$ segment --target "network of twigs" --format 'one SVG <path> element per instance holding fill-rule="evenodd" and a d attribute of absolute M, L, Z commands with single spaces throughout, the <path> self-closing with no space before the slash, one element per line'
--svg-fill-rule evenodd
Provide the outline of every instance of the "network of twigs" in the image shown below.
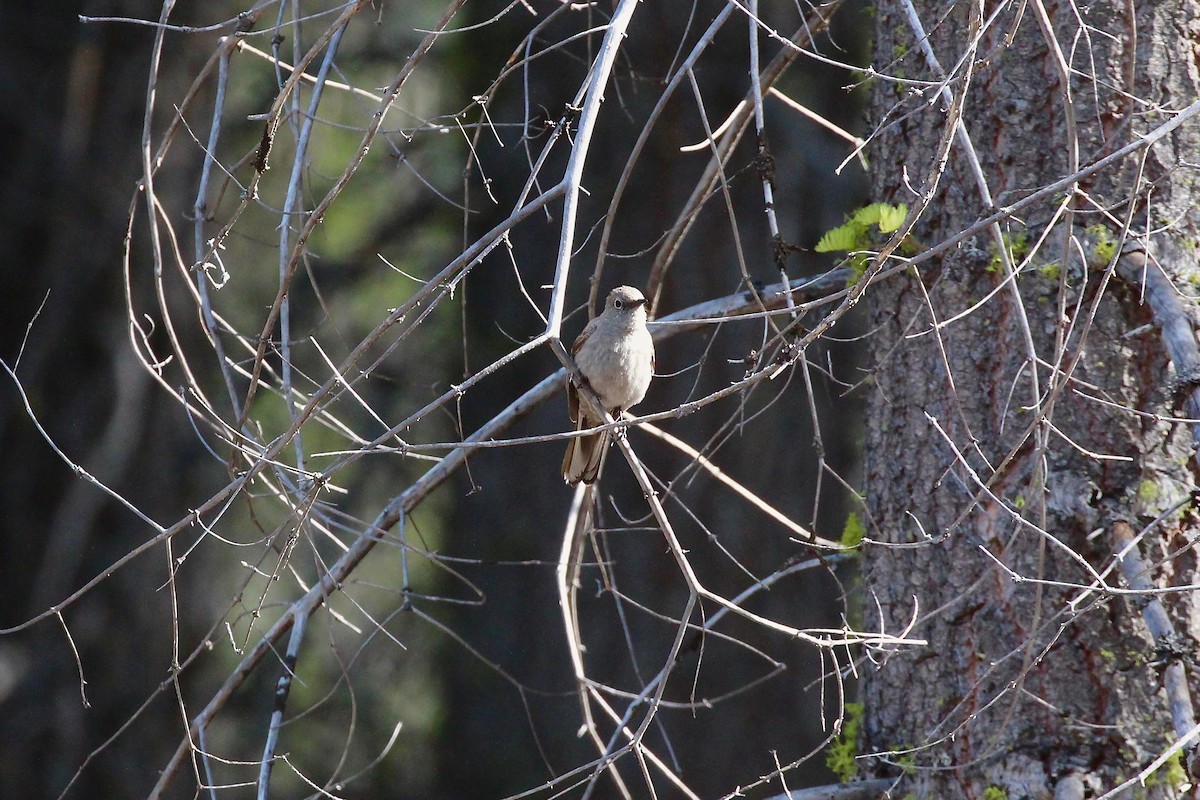
<path fill-rule="evenodd" d="M 624 39 L 637 19 L 637 0 L 593 5 L 512 3 L 497 18 L 521 18 L 528 32 L 492 85 L 461 100 L 459 108 L 425 118 L 408 99 L 427 64 L 461 24 L 465 0 L 451 0 L 421 35 L 385 87 L 375 88 L 338 59 L 344 37 L 371 23 L 376 11 L 367 0 L 318 3 L 262 1 L 236 16 L 201 27 L 177 26 L 171 1 L 156 21 L 93 19 L 90 24 L 148 24 L 155 30 L 142 150 L 143 173 L 130 204 L 125 274 L 131 343 L 162 391 L 185 409 L 198 436 L 229 479 L 178 520 L 162 525 L 110 491 L 154 532 L 112 570 L 148 551 L 162 549 L 175 570 L 198 548 L 253 545 L 241 589 L 214 618 L 209 636 L 189 653 L 176 633 L 172 674 L 155 693 L 178 694 L 188 727 L 151 797 L 159 797 L 185 768 L 216 795 L 216 768 L 245 757 L 208 747 L 209 728 L 251 676 L 264 670 L 279 672 L 275 713 L 263 723 L 263 750 L 253 758 L 259 797 L 266 797 L 288 699 L 293 670 L 324 645 L 304 640 L 309 621 L 322 612 L 365 641 L 387 630 L 354 596 L 352 577 L 373 555 L 385 550 L 400 562 L 393 613 L 415 613 L 435 626 L 438 598 L 422 594 L 412 573 L 417 562 L 449 563 L 414 535 L 408 516 L 482 448 L 523 448 L 573 434 L 514 437 L 506 433 L 537 406 L 558 396 L 574 365 L 561 339 L 569 286 L 590 282 L 594 309 L 624 185 L 670 99 L 690 96 L 708 130 L 706 170 L 658 243 L 645 291 L 655 312 L 654 337 L 661 343 L 682 332 L 735 323 L 760 325 L 763 338 L 742 379 L 685 404 L 607 423 L 610 428 L 638 429 L 668 443 L 739 503 L 823 554 L 794 562 L 729 597 L 706 586 L 692 567 L 663 498 L 669 489 L 644 467 L 629 436 L 618 436 L 608 461 L 626 463 L 643 491 L 648 517 L 673 557 L 688 601 L 673 614 L 674 639 L 657 672 L 633 688 L 602 685 L 590 674 L 576 595 L 595 505 L 592 489 L 580 485 L 563 526 L 561 556 L 555 573 L 583 725 L 596 757 L 529 791 L 549 797 L 610 781 L 624 797 L 649 796 L 665 782 L 687 797 L 698 796 L 648 737 L 685 643 L 696 630 L 718 634 L 723 619 L 738 616 L 784 641 L 800 640 L 824 652 L 837 699 L 830 709 L 827 743 L 839 731 L 842 677 L 855 669 L 856 659 L 923 643 L 904 630 L 807 629 L 748 610 L 746 601 L 792 574 L 828 566 L 843 546 L 821 537 L 724 473 L 705 452 L 655 425 L 746 394 L 794 369 L 812 380 L 807 354 L 877 281 L 924 264 L 979 233 L 994 238 L 1006 277 L 1020 271 L 999 225 L 1028 205 L 1070 192 L 1080 179 L 1162 138 L 1198 112 L 1193 105 L 1141 139 L 1091 165 L 1073 161 L 1070 173 L 912 256 L 898 250 L 934 197 L 940 172 L 923 177 L 905 222 L 870 252 L 856 281 L 844 267 L 814 278 L 793 279 L 781 247 L 776 282 L 758 282 L 743 262 L 739 292 L 667 314 L 657 305 L 665 285 L 674 278 L 678 252 L 705 204 L 729 203 L 729 165 L 739 142 L 757 135 L 762 199 L 773 241 L 785 242 L 775 212 L 773 173 L 765 136 L 768 112 L 796 113 L 776 85 L 796 58 L 813 56 L 856 73 L 814 44 L 839 8 L 837 1 L 812 9 L 794 32 L 778 32 L 760 18 L 757 1 L 729 2 L 679 54 L 633 149 L 603 221 L 578 218 L 597 121 L 619 107 L 609 101 Z M 574 99 L 535 132 L 532 114 L 520 121 L 527 176 L 522 193 L 488 201 L 507 210 L 507 218 L 416 278 L 378 267 L 408 282 L 401 303 L 357 324 L 350 342 L 297 337 L 298 318 L 312 318 L 321 296 L 302 290 L 318 231 L 370 158 L 402 154 L 404 143 L 454 136 L 467 145 L 463 196 L 450 201 L 469 211 L 491 166 L 475 159 L 481 137 L 505 135 L 488 111 L 501 89 L 531 81 L 542 55 L 587 41 L 587 72 Z M 375 412 L 365 387 L 381 363 L 406 347 L 420 353 L 424 324 L 450 304 L 469 273 L 486 259 L 512 252 L 511 233 L 552 207 L 561 222 L 553 281 L 533 292 L 515 269 L 512 288 L 545 323 L 541 331 L 402 418 L 386 418 Z M 446 442 L 434 423 L 508 364 L 549 348 L 562 364 L 479 428 Z M 705 112 L 694 72 L 722 31 L 741 25 L 748 57 L 745 100 L 727 113 Z M 946 111 L 936 164 L 942 169 L 952 146 L 969 156 L 985 208 L 996 208 L 961 115 L 974 58 L 968 53 L 941 84 L 895 81 Z M 342 480 L 365 460 L 384 453 L 420 467 L 367 517 L 354 510 L 355 487 Z M 169 65 L 171 37 L 219 35 L 209 57 L 181 97 L 161 98 L 158 83 Z M 222 687 L 197 706 L 181 700 L 190 668 L 211 646 L 229 647 L 237 659 Z M 247 118 L 237 99 L 243 83 L 265 77 L 275 80 L 272 104 Z M 250 320 L 227 296 L 247 281 L 270 289 L 264 313 Z M 356 139 L 334 169 L 313 143 L 330 128 Z M 159 185 L 195 176 L 191 208 L 171 207 Z M 244 507 L 271 523 L 268 535 L 247 541 L 236 525 Z M 252 263 L 241 240 L 270 234 L 275 264 Z M 602 255 L 590 271 L 573 259 L 591 225 Z M 307 777 L 289 764 L 320 796 L 332 796 L 354 776 Z M 931 72 L 944 74 L 914 12 L 909 15 Z M 105 578 L 102 574 L 37 620 L 56 617 Z M 548 41 L 541 32 L 571 20 L 577 28 L 572 36 Z M 846 134 L 846 158 L 851 162 L 871 143 Z M 746 783 L 765 783 L 785 775 L 796 762 Z M 1122 255 L 1131 220 L 1125 218 L 1113 267 Z M 396 740 L 374 744 L 381 760 Z M 777 55 L 760 63 L 764 40 Z M 413 170 L 413 185 L 434 183 Z M 1097 587 L 1118 591 L 1097 573 Z M 645 788 L 626 784 L 639 774 Z"/>

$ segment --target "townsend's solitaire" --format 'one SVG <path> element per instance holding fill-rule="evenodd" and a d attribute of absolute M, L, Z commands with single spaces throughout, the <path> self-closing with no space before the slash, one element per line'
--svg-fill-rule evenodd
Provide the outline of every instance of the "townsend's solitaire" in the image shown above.
<path fill-rule="evenodd" d="M 617 420 L 626 410 L 644 398 L 653 375 L 654 363 L 654 346 L 647 327 L 646 299 L 640 291 L 627 285 L 612 289 L 606 300 L 604 312 L 589 322 L 572 346 L 572 354 L 579 369 L 605 409 Z M 562 467 L 563 476 L 568 484 L 591 483 L 596 480 L 604 452 L 609 442 L 609 430 L 569 439 Z M 586 405 L 581 406 L 576 386 L 567 378 L 568 412 L 578 431 L 604 423 L 587 413 Z"/>

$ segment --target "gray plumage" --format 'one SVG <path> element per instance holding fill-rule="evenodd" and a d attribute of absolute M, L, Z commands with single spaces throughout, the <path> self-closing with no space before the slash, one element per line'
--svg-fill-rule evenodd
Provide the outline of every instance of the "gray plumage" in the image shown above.
<path fill-rule="evenodd" d="M 606 409 L 615 419 L 644 398 L 653 375 L 654 365 L 654 346 L 647 327 L 646 299 L 639 290 L 628 286 L 614 288 L 607 297 L 604 311 L 587 325 L 572 346 L 572 353 L 581 372 Z M 570 485 L 595 482 L 609 440 L 609 430 L 570 439 L 562 466 L 563 479 Z M 568 412 L 577 430 L 591 428 L 604 422 L 587 414 L 573 383 L 567 379 Z"/>

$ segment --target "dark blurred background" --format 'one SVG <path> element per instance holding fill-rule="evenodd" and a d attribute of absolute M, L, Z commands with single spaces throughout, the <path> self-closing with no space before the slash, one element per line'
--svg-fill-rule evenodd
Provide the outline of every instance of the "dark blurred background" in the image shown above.
<path fill-rule="evenodd" d="M 131 207 L 137 207 L 130 267 L 135 307 L 154 304 L 142 200 L 136 193 L 153 27 L 114 23 L 80 24 L 78 14 L 158 19 L 159 2 L 62 2 L 0 4 L 0 253 L 7 277 L 0 323 L 0 357 L 15 370 L 39 424 L 67 456 L 162 525 L 178 520 L 229 480 L 180 407 L 144 370 L 130 344 L 121 254 Z M 345 797 L 498 797 L 531 788 L 595 756 L 588 741 L 574 737 L 581 720 L 561 628 L 553 574 L 570 495 L 557 474 L 561 444 L 485 450 L 409 518 L 409 534 L 455 562 L 415 568 L 420 593 L 471 602 L 427 601 L 424 618 L 391 615 L 400 604 L 395 552 L 375 552 L 356 574 L 356 600 L 383 620 L 388 635 L 361 636 L 325 614 L 311 623 L 280 749 L 300 768 L 324 776 L 344 756 L 350 773 L 378 756 L 396 723 L 404 723 L 395 747 L 363 777 L 335 792 Z M 147 700 L 170 674 L 173 626 L 165 550 L 155 549 L 127 564 L 63 613 L 71 640 L 53 617 L 0 640 L 0 795 L 56 798 L 83 764 L 70 797 L 138 797 L 153 785 L 193 715 L 234 666 L 254 597 L 229 608 L 274 521 L 237 508 L 222 522 L 244 548 L 181 535 L 173 555 L 190 554 L 178 578 L 180 650 L 185 656 L 209 638 L 213 647 L 188 667 L 180 684 Z M 463 179 L 470 131 L 420 136 L 389 135 L 326 218 L 295 300 L 298 334 L 351 346 L 412 288 L 378 258 L 427 277 L 504 216 L 529 174 L 518 126 L 501 124 L 474 140 L 479 167 Z M 12 627 L 60 602 L 154 534 L 136 515 L 74 475 L 40 435 L 11 379 L 1 390 L 0 626 Z M 662 710 L 650 743 L 676 758 L 686 781 L 707 797 L 727 792 L 811 751 L 823 738 L 819 655 L 750 625 L 732 622 L 721 628 L 787 666 L 778 675 L 708 710 Z M 699 447 L 718 441 L 713 459 L 794 519 L 836 539 L 851 507 L 846 490 L 825 474 L 819 488 L 808 394 L 799 372 L 663 427 Z M 502 247 L 474 270 L 456 295 L 456 310 L 431 316 L 426 337 L 389 358 L 363 393 L 382 418 L 393 422 L 541 330 L 515 287 L 513 264 Z M 643 2 L 621 54 L 587 169 L 567 337 L 579 331 L 603 214 L 631 147 L 671 68 L 721 6 Z M 804 248 L 788 259 L 792 277 L 828 270 L 832 262 L 810 251 L 817 238 L 865 198 L 858 164 L 834 175 L 849 145 L 777 103 L 769 106 L 777 210 L 785 239 Z M 685 86 L 655 129 L 618 211 L 602 286 L 645 283 L 656 245 L 692 190 L 708 156 L 678 149 L 705 138 L 695 100 Z M 736 239 L 755 281 L 777 281 L 750 134 L 729 168 L 737 234 L 718 196 L 704 210 L 665 285 L 662 314 L 739 290 Z M 808 553 L 781 529 L 702 476 L 678 486 L 678 529 L 702 581 L 730 596 L 750 582 L 721 550 L 761 577 Z M 602 523 L 616 529 L 598 539 L 622 591 L 662 614 L 679 614 L 687 592 L 659 534 L 636 528 L 645 507 L 627 469 L 610 468 L 603 484 Z M 490 86 L 537 19 L 519 9 L 482 28 L 444 38 L 414 84 L 412 107 L 431 117 L 457 113 Z M 595 567 L 584 570 L 581 613 L 590 668 L 597 679 L 634 689 L 659 669 L 675 628 L 645 613 L 619 614 Z M 659 349 L 658 377 L 641 411 L 663 410 L 739 379 L 763 329 L 747 325 L 681 335 Z M 438 2 L 378 3 L 352 25 L 337 62 L 357 86 L 384 86 L 441 11 Z M 499 87 L 488 113 L 494 121 L 555 120 L 580 85 L 590 50 L 583 40 L 554 52 Z M 274 293 L 278 217 L 249 215 L 230 240 L 224 312 L 252 332 Z M 773 671 L 770 662 L 710 636 L 677 673 L 666 694 L 676 701 L 722 696 Z M 429 427 L 426 440 L 451 440 L 470 432 L 558 365 L 547 349 L 506 368 Z M 278 665 L 265 663 L 219 717 L 208 742 L 228 758 L 254 760 L 261 752 Z M 213 95 L 209 81 L 156 181 L 176 225 L 188 232 L 200 160 Z M 696 69 L 712 126 L 747 92 L 746 22 L 736 14 Z M 826 570 L 803 572 L 753 602 L 752 610 L 797 625 L 838 625 L 841 587 Z M 854 76 L 802 57 L 779 87 L 846 129 L 859 130 L 860 92 L 846 90 Z M 826 463 L 853 484 L 857 473 L 857 399 L 812 370 Z M 215 33 L 170 33 L 159 80 L 156 137 L 217 44 Z M 268 108 L 275 88 L 268 65 L 237 55 L 230 99 L 229 152 L 248 152 L 262 129 L 244 118 Z M 422 471 L 423 463 L 366 458 L 338 480 L 353 489 L 343 511 L 364 520 Z M 512 259 L 533 291 L 552 279 L 558 207 L 513 231 Z M 841 8 L 821 52 L 855 64 L 863 60 L 871 19 L 857 2 Z M 846 382 L 859 380 L 853 318 L 808 358 Z M 355 134 L 314 141 L 314 185 L 339 174 Z M 230 18 L 245 7 L 230 2 L 181 2 L 171 22 L 204 25 Z M 688 460 L 635 432 L 630 437 L 655 473 L 670 480 Z M 169 297 L 184 344 L 203 355 L 205 342 L 185 290 Z M 558 399 L 519 424 L 513 435 L 561 432 L 568 422 Z M 801 24 L 794 5 L 765 3 L 766 20 L 788 36 Z M 788 776 L 791 787 L 830 779 L 819 756 Z M 550 43 L 580 30 L 582 12 L 570 12 L 540 34 Z M 310 793 L 288 768 L 277 766 L 273 785 L 283 797 Z M 506 4 L 469 2 L 458 27 L 491 19 Z M 253 780 L 255 768 L 218 765 L 223 782 Z M 210 350 L 200 379 L 219 397 L 221 383 Z M 176 781 L 175 796 L 192 796 L 196 781 L 187 766 Z M 269 177 L 285 181 L 289 160 L 283 144 Z M 464 203 L 477 210 L 468 216 L 431 189 Z M 72 641 L 87 682 L 84 707 Z M 764 64 L 779 47 L 763 36 Z M 270 30 L 273 8 L 255 30 Z"/>

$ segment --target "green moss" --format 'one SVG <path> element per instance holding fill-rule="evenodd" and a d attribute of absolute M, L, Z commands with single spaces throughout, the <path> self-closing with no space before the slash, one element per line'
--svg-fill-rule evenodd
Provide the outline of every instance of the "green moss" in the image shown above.
<path fill-rule="evenodd" d="M 1146 777 L 1144 784 L 1148 789 L 1161 783 L 1171 787 L 1176 787 L 1189 782 L 1189 778 L 1183 765 L 1180 752 L 1176 751 L 1157 769 Z"/>
<path fill-rule="evenodd" d="M 826 758 L 826 764 L 842 782 L 849 782 L 857 776 L 859 768 L 856 758 L 858 734 L 864 711 L 864 705 L 860 703 L 846 703 L 841 730 L 829 746 Z"/>
<path fill-rule="evenodd" d="M 1169 758 L 1160 770 L 1164 772 L 1163 779 L 1170 785 L 1174 787 L 1180 786 L 1189 781 L 1189 777 L 1183 763 L 1181 751 L 1176 751 Z"/>
<path fill-rule="evenodd" d="M 1012 262 L 1018 262 L 1028 254 L 1030 249 L 1027 232 L 1021 231 L 1011 235 L 1002 233 L 1002 241 L 1005 249 L 1008 253 Z M 988 272 L 999 272 L 1004 262 L 1000 252 L 993 247 L 992 254 L 987 268 Z"/>
<path fill-rule="evenodd" d="M 1056 261 L 1052 261 L 1037 268 L 1038 272 L 1049 281 L 1054 282 L 1058 282 L 1061 275 L 1061 267 L 1060 263 Z"/>
<path fill-rule="evenodd" d="M 866 533 L 865 526 L 856 512 L 850 512 L 847 517 L 840 539 L 840 543 L 844 546 L 850 548 L 854 548 L 859 546 Z"/>
<path fill-rule="evenodd" d="M 1146 503 L 1152 503 L 1160 497 L 1161 491 L 1157 483 L 1148 479 L 1142 481 L 1137 488 L 1137 499 Z"/>
<path fill-rule="evenodd" d="M 1109 229 L 1101 225 L 1086 227 L 1085 233 L 1094 240 L 1093 253 L 1096 264 L 1107 265 L 1115 255 L 1117 242 Z"/>
<path fill-rule="evenodd" d="M 1008 797 L 1007 792 L 998 786 L 993 785 L 986 788 L 983 795 L 983 800 L 1007 800 Z"/>

